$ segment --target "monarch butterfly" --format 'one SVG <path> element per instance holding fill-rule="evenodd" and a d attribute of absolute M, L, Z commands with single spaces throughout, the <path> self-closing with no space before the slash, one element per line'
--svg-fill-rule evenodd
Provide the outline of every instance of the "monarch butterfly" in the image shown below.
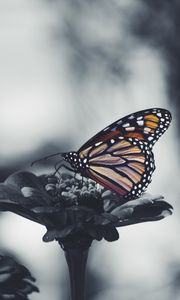
<path fill-rule="evenodd" d="M 154 156 L 152 150 L 153 145 L 168 128 L 172 119 L 169 111 L 159 108 L 152 108 L 133 113 L 118 120 L 105 128 L 90 139 L 76 152 L 61 153 L 53 154 L 56 155 L 61 154 L 62 158 L 69 163 L 73 170 L 81 175 L 92 179 L 107 188 L 112 190 L 124 198 L 133 199 L 139 196 L 144 192 L 151 181 L 151 176 L 155 169 Z"/>

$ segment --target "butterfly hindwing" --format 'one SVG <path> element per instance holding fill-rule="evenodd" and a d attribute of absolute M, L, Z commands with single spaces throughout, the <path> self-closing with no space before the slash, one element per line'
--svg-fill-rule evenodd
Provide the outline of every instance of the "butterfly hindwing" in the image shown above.
<path fill-rule="evenodd" d="M 144 143 L 138 140 L 139 139 L 118 137 L 118 138 L 109 141 L 96 143 L 96 144 L 91 146 L 86 149 L 86 153 L 84 152 L 78 152 L 81 158 L 85 154 L 88 161 L 88 168 L 86 172 L 86 176 L 89 177 L 98 182 L 102 185 L 116 192 L 123 197 L 128 198 L 134 198 L 141 194 L 147 187 L 151 180 L 151 176 L 155 168 L 153 154 L 149 148 L 147 143 Z"/>

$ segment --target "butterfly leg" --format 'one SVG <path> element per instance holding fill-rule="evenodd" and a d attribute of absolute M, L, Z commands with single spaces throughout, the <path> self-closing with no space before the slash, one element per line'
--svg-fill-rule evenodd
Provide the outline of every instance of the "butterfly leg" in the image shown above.
<path fill-rule="evenodd" d="M 83 175 L 81 181 L 83 187 L 84 179 L 84 178 Z"/>
<path fill-rule="evenodd" d="M 55 171 L 53 175 L 56 175 L 58 172 L 60 176 L 62 174 L 58 171 L 63 167 L 68 170 L 71 171 L 75 171 L 73 169 L 62 163 L 61 162 L 59 166 L 57 165 L 60 163 L 54 164 L 56 165 L 53 167 L 55 167 Z"/>
<path fill-rule="evenodd" d="M 62 164 L 59 165 L 59 163 L 56 163 L 54 167 L 55 168 L 55 172 L 54 174 L 55 176 L 57 172 L 61 177 L 61 173 L 60 170 L 62 166 Z"/>
<path fill-rule="evenodd" d="M 86 184 L 88 190 L 89 188 L 89 182 L 90 182 L 88 178 L 87 177 Z"/>
<path fill-rule="evenodd" d="M 74 172 L 74 177 L 73 175 L 74 180 L 76 180 L 76 176 L 77 174 L 78 173 Z"/>

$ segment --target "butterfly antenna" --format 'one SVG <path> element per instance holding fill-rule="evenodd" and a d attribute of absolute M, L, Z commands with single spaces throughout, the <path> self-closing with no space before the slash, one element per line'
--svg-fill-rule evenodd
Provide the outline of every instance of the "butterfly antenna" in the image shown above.
<path fill-rule="evenodd" d="M 43 158 L 36 160 L 31 163 L 31 167 L 32 166 L 37 163 L 41 161 L 43 161 L 55 156 L 60 155 L 62 156 L 66 153 L 59 152 L 57 153 L 43 157 Z"/>

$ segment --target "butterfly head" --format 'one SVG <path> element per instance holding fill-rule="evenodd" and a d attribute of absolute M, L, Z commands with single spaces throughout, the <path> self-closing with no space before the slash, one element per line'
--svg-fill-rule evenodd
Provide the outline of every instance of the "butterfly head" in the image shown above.
<path fill-rule="evenodd" d="M 82 173 L 83 170 L 85 166 L 81 158 L 80 158 L 78 153 L 74 151 L 72 152 L 65 153 L 61 156 L 63 156 L 64 160 L 70 164 L 74 171 L 78 173 Z"/>

